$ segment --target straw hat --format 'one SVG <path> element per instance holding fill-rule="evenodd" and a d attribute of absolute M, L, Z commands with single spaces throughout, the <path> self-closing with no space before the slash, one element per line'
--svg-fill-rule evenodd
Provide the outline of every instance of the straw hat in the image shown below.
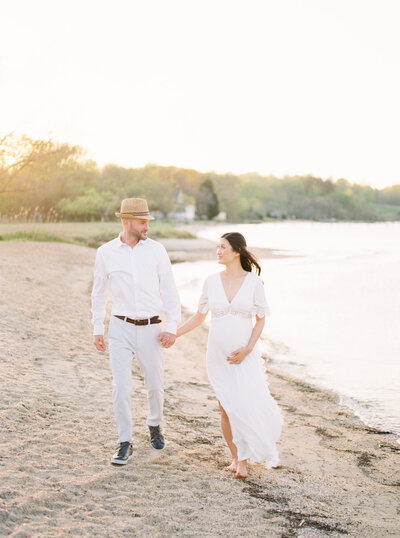
<path fill-rule="evenodd" d="M 137 198 L 130 198 L 122 200 L 120 212 L 114 214 L 119 218 L 128 219 L 132 219 L 155 220 L 149 213 L 147 202 L 145 199 Z"/>

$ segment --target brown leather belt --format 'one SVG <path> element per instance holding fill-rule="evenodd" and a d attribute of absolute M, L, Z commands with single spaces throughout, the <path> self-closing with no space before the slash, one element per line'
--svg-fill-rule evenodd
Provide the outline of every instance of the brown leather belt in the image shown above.
<path fill-rule="evenodd" d="M 128 317 L 124 316 L 118 316 L 116 315 L 117 318 L 132 324 L 141 326 L 143 325 L 156 324 L 161 323 L 162 320 L 157 316 L 153 316 L 152 318 L 142 319 L 132 319 Z"/>

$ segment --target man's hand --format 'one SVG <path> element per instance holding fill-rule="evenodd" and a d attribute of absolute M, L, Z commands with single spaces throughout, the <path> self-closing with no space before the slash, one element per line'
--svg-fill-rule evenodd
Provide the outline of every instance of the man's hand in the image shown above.
<path fill-rule="evenodd" d="M 95 335 L 94 338 L 94 342 L 93 342 L 97 350 L 100 351 L 105 352 L 106 350 L 106 346 L 103 335 Z"/>
<path fill-rule="evenodd" d="M 172 346 L 175 342 L 176 338 L 176 335 L 168 332 L 161 332 L 158 338 L 164 348 L 168 348 Z"/>

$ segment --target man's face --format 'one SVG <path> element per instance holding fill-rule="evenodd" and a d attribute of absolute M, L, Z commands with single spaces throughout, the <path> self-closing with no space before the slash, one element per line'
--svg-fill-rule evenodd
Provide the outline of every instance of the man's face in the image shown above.
<path fill-rule="evenodd" d="M 136 238 L 138 240 L 147 240 L 147 235 L 149 228 L 149 221 L 144 219 L 124 219 L 125 221 L 124 227 L 129 235 Z"/>

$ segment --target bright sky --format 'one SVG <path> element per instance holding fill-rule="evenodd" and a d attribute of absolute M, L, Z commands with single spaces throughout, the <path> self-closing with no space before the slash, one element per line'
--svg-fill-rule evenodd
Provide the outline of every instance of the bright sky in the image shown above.
<path fill-rule="evenodd" d="M 101 165 L 112 162 L 125 166 L 142 166 L 150 162 L 209 171 L 240 173 L 250 171 L 276 175 L 312 173 L 323 178 L 341 178 L 380 187 L 400 182 L 400 2 L 396 0 L 8 0 L 2 0 L 0 19 L 0 133 L 11 131 L 78 144 L 89 150 L 87 154 Z"/>

